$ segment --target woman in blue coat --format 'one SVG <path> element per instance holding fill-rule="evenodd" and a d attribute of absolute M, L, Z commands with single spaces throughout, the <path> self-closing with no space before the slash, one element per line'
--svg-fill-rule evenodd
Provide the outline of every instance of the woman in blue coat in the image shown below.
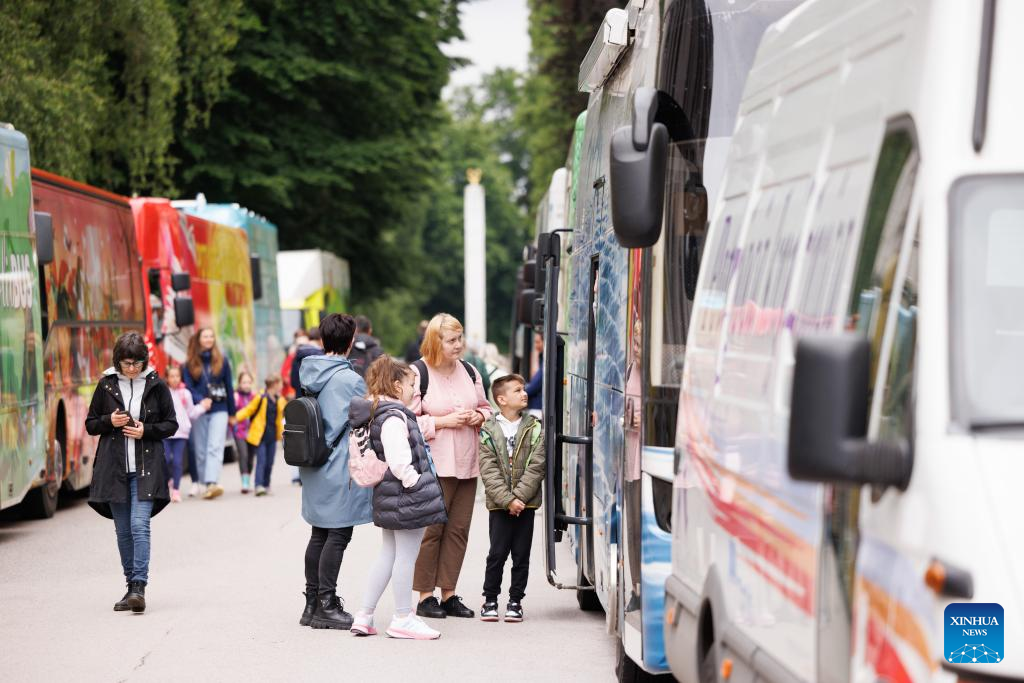
<path fill-rule="evenodd" d="M 350 481 L 348 463 L 349 405 L 352 399 L 365 396 L 367 387 L 346 356 L 351 348 L 355 330 L 355 320 L 349 315 L 331 314 L 322 321 L 320 329 L 325 354 L 304 358 L 300 371 L 300 386 L 318 398 L 323 418 L 327 443 L 336 443 L 326 463 L 318 468 L 300 468 L 302 487 L 302 516 L 312 527 L 312 534 L 305 553 L 306 601 L 300 624 L 319 628 L 350 630 L 353 616 L 343 609 L 343 604 L 336 595 L 337 581 L 344 552 L 351 539 L 354 526 L 372 522 L 371 489 L 358 486 Z"/>

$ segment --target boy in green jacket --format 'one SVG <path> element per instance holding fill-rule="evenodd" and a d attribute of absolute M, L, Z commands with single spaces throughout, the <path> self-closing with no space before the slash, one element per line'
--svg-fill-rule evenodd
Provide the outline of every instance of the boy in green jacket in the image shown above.
<path fill-rule="evenodd" d="M 498 598 L 505 562 L 512 553 L 511 585 L 504 619 L 508 622 L 519 622 L 523 620 L 521 601 L 525 594 L 529 570 L 529 559 L 532 543 L 535 510 L 542 504 L 541 485 L 545 477 L 545 454 L 542 425 L 535 417 L 522 414 L 528 403 L 524 377 L 513 374 L 497 378 L 492 385 L 492 395 L 500 411 L 484 423 L 481 429 L 480 474 L 484 484 L 489 515 L 490 550 L 487 558 L 483 594 L 485 600 L 481 610 L 481 620 L 498 621 Z"/>

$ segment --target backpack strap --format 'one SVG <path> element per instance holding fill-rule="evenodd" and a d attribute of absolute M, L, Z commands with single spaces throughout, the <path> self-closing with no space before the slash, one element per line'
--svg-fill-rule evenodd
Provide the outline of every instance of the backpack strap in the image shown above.
<path fill-rule="evenodd" d="M 421 400 L 426 396 L 427 390 L 429 383 L 429 377 L 426 363 L 421 358 L 412 363 L 417 369 L 419 373 L 419 384 Z M 460 359 L 461 364 L 465 369 L 474 385 L 478 376 L 475 369 L 468 361 Z"/>

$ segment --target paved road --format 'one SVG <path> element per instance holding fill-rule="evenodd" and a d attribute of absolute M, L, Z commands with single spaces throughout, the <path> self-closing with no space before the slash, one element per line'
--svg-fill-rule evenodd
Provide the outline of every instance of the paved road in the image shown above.
<path fill-rule="evenodd" d="M 615 644 L 605 633 L 603 616 L 579 611 L 573 593 L 550 588 L 543 575 L 542 533 L 537 529 L 524 624 L 509 624 L 450 619 L 436 622 L 444 636 L 435 642 L 395 641 L 382 637 L 359 639 L 348 633 L 299 627 L 297 621 L 303 605 L 302 558 L 309 531 L 299 515 L 300 488 L 291 486 L 279 455 L 273 495 L 258 499 L 240 494 L 236 466 L 224 467 L 228 492 L 218 501 L 188 500 L 168 508 L 154 519 L 151 575 L 145 615 L 112 612 L 112 603 L 124 593 L 112 522 L 96 515 L 81 497 L 66 502 L 53 519 L 35 522 L 11 521 L 8 512 L 0 520 L 0 678 L 6 682 L 52 680 L 105 681 L 234 681 L 364 680 L 451 681 L 465 680 L 600 681 L 613 679 Z M 360 602 L 365 575 L 378 550 L 379 531 L 370 525 L 357 528 L 341 569 L 339 591 L 353 613 Z M 469 606 L 478 610 L 487 544 L 486 510 L 478 504 L 459 590 Z M 378 608 L 378 615 L 391 615 L 392 601 L 388 591 Z"/>

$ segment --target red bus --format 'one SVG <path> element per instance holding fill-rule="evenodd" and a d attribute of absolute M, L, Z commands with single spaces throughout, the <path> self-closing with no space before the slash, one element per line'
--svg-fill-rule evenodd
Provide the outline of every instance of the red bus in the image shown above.
<path fill-rule="evenodd" d="M 131 209 L 127 198 L 38 169 L 32 169 L 32 197 L 35 210 L 51 214 L 54 240 L 54 260 L 41 268 L 43 306 L 41 306 L 46 427 L 47 441 L 46 485 L 42 491 L 40 513 L 49 517 L 55 512 L 60 486 L 76 491 L 90 485 L 97 438 L 85 433 L 84 423 L 94 387 L 105 369 L 112 365 L 112 345 L 120 334 L 132 330 L 145 333 L 145 301 Z"/>

